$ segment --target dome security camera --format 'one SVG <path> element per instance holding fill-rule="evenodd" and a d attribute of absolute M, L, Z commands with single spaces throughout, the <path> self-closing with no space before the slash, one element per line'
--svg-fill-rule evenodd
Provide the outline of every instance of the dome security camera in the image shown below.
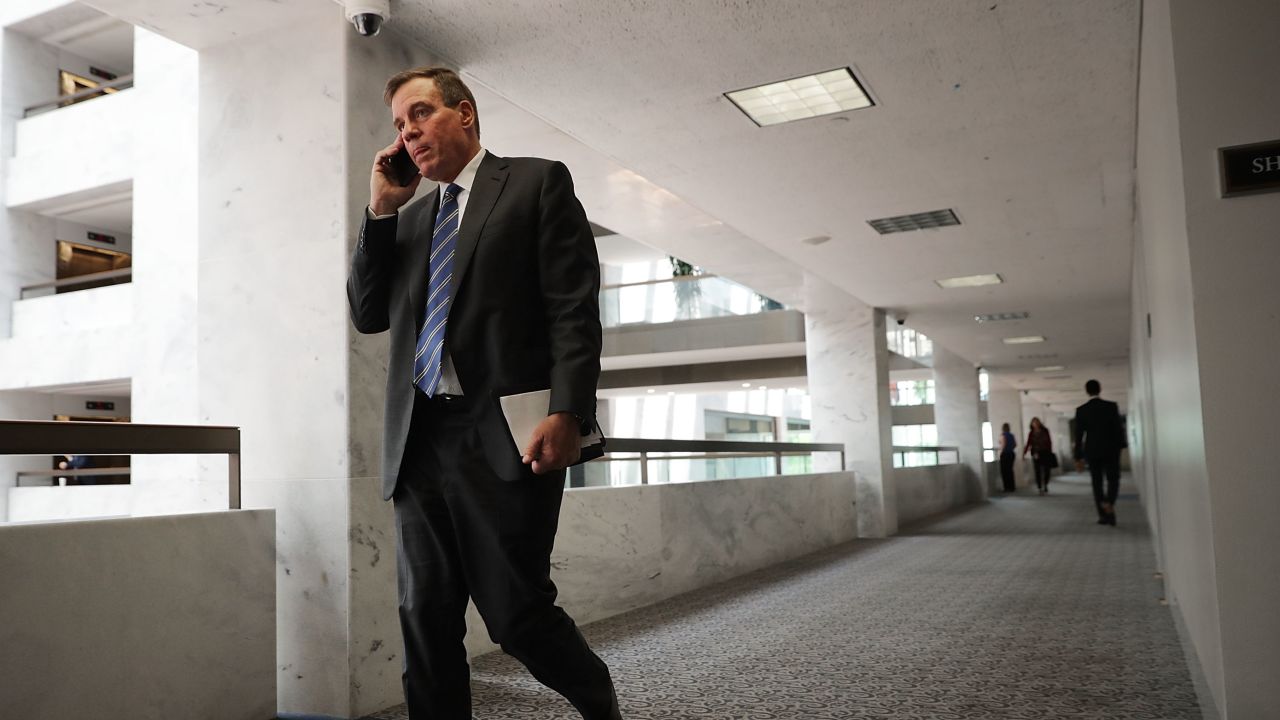
<path fill-rule="evenodd" d="M 384 23 L 390 18 L 390 0 L 346 0 L 344 5 L 346 19 L 352 23 L 359 34 L 365 37 L 372 37 L 378 35 Z"/>

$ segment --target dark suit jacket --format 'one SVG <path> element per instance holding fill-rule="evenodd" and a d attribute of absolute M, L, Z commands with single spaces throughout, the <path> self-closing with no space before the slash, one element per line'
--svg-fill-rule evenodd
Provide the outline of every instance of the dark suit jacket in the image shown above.
<path fill-rule="evenodd" d="M 483 447 L 495 472 L 507 482 L 531 477 L 531 470 L 522 463 L 497 402 L 498 395 L 551 388 L 550 413 L 565 411 L 593 424 L 602 340 L 598 306 L 599 268 L 594 238 L 566 167 L 562 163 L 534 158 L 502 158 L 489 154 L 480 163 L 466 206 L 457 241 L 446 342 L 464 394 L 469 398 Z M 382 468 L 384 498 L 392 496 L 409 433 L 415 394 L 412 378 L 417 332 L 424 315 L 430 243 L 438 204 L 438 188 L 421 200 L 403 207 L 396 218 L 363 220 L 347 286 L 353 324 L 362 334 L 390 330 Z"/>
<path fill-rule="evenodd" d="M 1123 423 L 1116 403 L 1095 397 L 1077 408 L 1074 427 L 1074 442 L 1077 458 L 1102 459 L 1118 454 L 1127 445 Z"/>

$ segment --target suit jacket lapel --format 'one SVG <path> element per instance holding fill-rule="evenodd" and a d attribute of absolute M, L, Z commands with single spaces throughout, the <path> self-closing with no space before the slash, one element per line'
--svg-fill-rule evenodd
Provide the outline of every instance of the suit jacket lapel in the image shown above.
<path fill-rule="evenodd" d="M 418 326 L 421 322 L 425 311 L 425 299 L 429 275 L 429 258 L 439 192 L 438 188 L 423 202 L 424 206 L 416 219 L 416 225 L 411 234 L 406 271 L 408 272 L 408 295 L 415 332 L 419 330 Z"/>
<path fill-rule="evenodd" d="M 460 287 L 479 240 L 481 232 L 501 193 L 508 175 L 506 160 L 489 153 L 482 161 L 475 176 L 474 187 L 470 188 L 457 242 L 451 286 L 451 291 L 455 308 Z"/>

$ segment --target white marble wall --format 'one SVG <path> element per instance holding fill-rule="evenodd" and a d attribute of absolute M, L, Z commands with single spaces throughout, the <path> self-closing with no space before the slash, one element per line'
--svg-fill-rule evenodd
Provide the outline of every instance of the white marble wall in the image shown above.
<path fill-rule="evenodd" d="M 8 489 L 8 522 L 30 522 L 84 518 L 124 517 L 130 515 L 133 490 L 132 485 L 88 485 L 82 486 L 13 487 Z M 49 464 L 47 457 L 42 457 L 42 468 L 47 469 Z"/>
<path fill-rule="evenodd" d="M 962 463 L 930 467 L 898 468 L 893 471 L 897 496 L 899 523 L 903 525 L 920 520 L 982 500 L 983 496 L 972 479 L 970 468 Z"/>
<path fill-rule="evenodd" d="M 1029 467 L 1021 459 L 1029 427 L 1029 418 L 1024 422 L 1022 415 L 1021 392 L 1015 389 L 1004 386 L 994 379 L 990 384 L 988 407 L 988 417 L 991 422 L 997 461 L 999 457 L 999 440 L 1002 423 L 1008 423 L 1017 442 L 1016 451 L 1019 459 L 1014 465 L 1016 486 L 1022 488 L 1035 483 Z"/>
<path fill-rule="evenodd" d="M 552 562 L 552 577 L 560 590 L 559 603 L 580 624 L 596 621 L 856 538 L 855 482 L 852 473 L 819 474 L 611 488 L 586 488 L 566 492 Z M 469 608 L 467 646 L 472 656 L 495 650 L 474 607 Z"/>
<path fill-rule="evenodd" d="M 104 720 L 171 717 L 261 720 L 275 716 L 274 633 L 275 616 L 274 523 L 270 510 L 93 521 L 0 525 L 0 578 L 13 579 L 0 594 L 0 705 L 6 718 L 92 718 Z"/>
<path fill-rule="evenodd" d="M 849 298 L 837 303 L 825 304 L 806 313 L 806 347 L 809 393 L 812 398 L 813 442 L 835 442 L 844 443 L 847 469 L 856 472 L 858 483 L 858 533 L 864 537 L 885 537 L 896 533 L 898 522 L 892 479 L 891 438 L 892 413 L 889 404 L 888 356 L 884 312 L 861 304 Z M 817 469 L 826 470 L 822 458 L 814 461 Z"/>
<path fill-rule="evenodd" d="M 979 403 L 980 388 L 977 369 L 975 365 L 935 343 L 933 365 L 936 390 L 935 417 L 940 445 L 959 447 L 961 462 L 971 469 L 976 482 L 982 486 L 985 498 L 986 481 L 977 480 L 985 477 Z"/>
<path fill-rule="evenodd" d="M 207 418 L 200 410 L 199 364 L 197 354 L 196 296 L 199 287 L 198 252 L 198 54 L 147 30 L 135 30 L 135 79 L 134 96 L 133 237 L 134 342 L 132 346 L 132 381 L 133 421 L 143 423 L 201 424 Z M 201 462 L 226 463 L 220 458 L 151 455 L 133 457 L 134 515 L 226 508 L 225 476 L 201 480 Z"/>

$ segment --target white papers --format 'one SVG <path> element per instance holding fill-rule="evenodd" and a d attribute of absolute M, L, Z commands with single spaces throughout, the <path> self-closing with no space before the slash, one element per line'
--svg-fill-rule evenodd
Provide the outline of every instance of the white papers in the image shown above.
<path fill-rule="evenodd" d="M 500 396 L 499 402 L 518 453 L 522 454 L 529 442 L 537 425 L 547 417 L 550 401 L 550 389 L 512 395 Z M 580 447 L 585 448 L 601 444 L 602 438 L 597 428 L 589 435 L 582 437 Z"/>

